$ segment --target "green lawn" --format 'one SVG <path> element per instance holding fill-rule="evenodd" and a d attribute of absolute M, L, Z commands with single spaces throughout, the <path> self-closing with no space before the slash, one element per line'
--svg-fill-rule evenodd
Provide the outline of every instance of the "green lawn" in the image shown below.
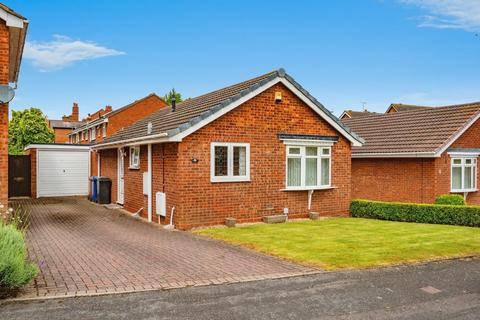
<path fill-rule="evenodd" d="M 476 255 L 480 255 L 480 228 L 427 224 L 406 223 L 356 218 L 339 218 L 315 221 L 295 221 L 284 224 L 256 224 L 242 227 L 230 228 L 213 228 L 194 231 L 196 233 L 235 244 L 239 244 L 262 252 L 304 264 L 317 266 L 329 270 L 344 268 L 364 268 L 437 259 Z"/>

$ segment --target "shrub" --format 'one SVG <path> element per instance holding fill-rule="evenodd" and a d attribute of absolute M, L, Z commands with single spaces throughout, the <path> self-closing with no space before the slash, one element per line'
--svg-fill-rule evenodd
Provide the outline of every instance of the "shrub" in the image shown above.
<path fill-rule="evenodd" d="M 435 204 L 440 205 L 466 205 L 464 198 L 460 195 L 452 195 L 446 194 L 448 195 L 442 195 L 438 196 L 435 200 Z"/>
<path fill-rule="evenodd" d="M 371 218 L 385 220 L 423 223 L 442 224 L 459 225 L 476 227 L 480 227 L 480 206 L 469 206 L 447 205 L 405 203 L 385 202 L 362 200 L 352 200 L 350 207 L 351 216 L 356 217 Z"/>
<path fill-rule="evenodd" d="M 23 233 L 16 228 L 12 223 L 8 225 L 1 221 L 0 222 L 0 298 L 15 294 L 21 287 L 29 282 L 37 275 L 38 271 L 37 266 L 27 261 L 27 252 Z"/>

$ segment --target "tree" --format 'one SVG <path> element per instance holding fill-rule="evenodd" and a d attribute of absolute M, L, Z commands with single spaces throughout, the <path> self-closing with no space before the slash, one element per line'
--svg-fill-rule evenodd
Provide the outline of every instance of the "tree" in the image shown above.
<path fill-rule="evenodd" d="M 179 103 L 183 101 L 181 94 L 182 93 L 176 92 L 174 88 L 173 88 L 165 95 L 164 96 L 164 100 L 168 103 L 166 104 L 171 105 L 172 98 L 175 97 L 176 101 L 176 103 Z"/>
<path fill-rule="evenodd" d="M 20 111 L 12 111 L 12 118 L 9 123 L 9 131 L 8 129 L 9 137 L 9 154 L 23 154 L 24 148 L 30 144 L 39 143 L 54 143 L 54 133 L 52 129 L 48 127 L 47 119 L 40 109 L 36 108 L 31 108 Z"/>

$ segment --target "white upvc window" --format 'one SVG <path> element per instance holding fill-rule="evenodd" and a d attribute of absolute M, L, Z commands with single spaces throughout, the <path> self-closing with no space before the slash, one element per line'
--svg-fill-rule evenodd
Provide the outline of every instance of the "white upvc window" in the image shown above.
<path fill-rule="evenodd" d="M 477 159 L 473 157 L 460 157 L 456 158 L 451 158 L 451 192 L 467 192 L 476 191 L 477 187 Z"/>
<path fill-rule="evenodd" d="M 91 141 L 95 140 L 96 130 L 95 132 L 95 127 L 92 127 L 90 130 L 90 141 Z"/>
<path fill-rule="evenodd" d="M 328 188 L 331 187 L 331 146 L 299 145 L 287 145 L 286 174 L 286 190 L 302 190 Z"/>
<path fill-rule="evenodd" d="M 105 123 L 103 123 L 102 130 L 102 136 L 105 137 L 106 137 L 107 133 L 106 126 L 108 125 Z"/>
<path fill-rule="evenodd" d="M 132 169 L 138 169 L 140 165 L 140 147 L 138 146 L 132 146 L 134 147 L 130 147 L 129 152 L 130 150 L 129 163 L 129 168 Z"/>
<path fill-rule="evenodd" d="M 215 142 L 211 144 L 211 182 L 233 182 L 250 181 L 250 145 L 247 143 L 227 143 Z"/>

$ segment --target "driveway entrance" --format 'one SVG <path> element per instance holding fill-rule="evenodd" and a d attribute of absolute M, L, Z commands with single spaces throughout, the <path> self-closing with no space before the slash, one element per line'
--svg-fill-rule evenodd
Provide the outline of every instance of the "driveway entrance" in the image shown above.
<path fill-rule="evenodd" d="M 40 265 L 41 273 L 26 289 L 22 297 L 64 296 L 136 291 L 214 284 L 227 283 L 276 278 L 313 273 L 319 271 L 240 248 L 180 231 L 165 231 L 157 226 L 137 221 L 116 210 L 110 210 L 79 198 L 45 198 L 40 199 L 16 201 L 31 208 L 31 221 L 27 239 L 30 257 Z"/>

